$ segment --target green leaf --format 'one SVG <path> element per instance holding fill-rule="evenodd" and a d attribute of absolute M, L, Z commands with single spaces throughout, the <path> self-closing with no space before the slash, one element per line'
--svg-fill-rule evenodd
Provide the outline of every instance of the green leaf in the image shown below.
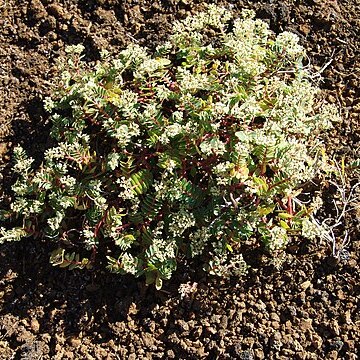
<path fill-rule="evenodd" d="M 280 214 L 279 212 L 277 216 L 281 219 L 283 219 L 287 220 L 288 219 L 292 219 L 293 217 L 294 216 L 288 213 L 282 212 Z"/>
<path fill-rule="evenodd" d="M 130 180 L 132 187 L 133 193 L 137 195 L 141 195 L 145 193 L 146 193 L 152 182 L 152 175 L 150 171 L 146 170 L 140 170 L 130 176 Z"/>
<path fill-rule="evenodd" d="M 163 284 L 163 280 L 158 276 L 157 275 L 155 282 L 155 286 L 157 290 L 160 290 L 161 289 Z"/>
<path fill-rule="evenodd" d="M 53 266 L 57 266 L 63 263 L 64 261 L 65 249 L 61 248 L 60 248 L 53 250 L 50 255 L 50 262 Z"/>
<path fill-rule="evenodd" d="M 149 285 L 154 283 L 157 277 L 155 272 L 150 271 L 145 273 L 145 280 L 147 285 Z"/>
<path fill-rule="evenodd" d="M 281 220 L 279 222 L 281 227 L 287 230 L 291 228 L 290 227 L 285 221 Z"/>

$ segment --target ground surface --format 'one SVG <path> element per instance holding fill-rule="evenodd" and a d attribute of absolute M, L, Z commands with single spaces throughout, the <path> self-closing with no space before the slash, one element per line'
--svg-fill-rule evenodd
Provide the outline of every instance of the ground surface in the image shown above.
<path fill-rule="evenodd" d="M 348 260 L 338 263 L 330 260 L 327 243 L 294 242 L 288 249 L 283 262 L 276 263 L 262 254 L 248 254 L 246 259 L 254 265 L 247 276 L 239 283 L 218 281 L 184 266 L 161 293 L 145 288 L 140 281 L 101 273 L 69 272 L 53 268 L 47 264 L 49 247 L 30 240 L 17 244 L 7 244 L 0 247 L 0 359 L 243 359 L 357 359 L 360 343 L 360 292 L 358 223 L 354 214 L 348 225 L 352 233 Z M 132 40 L 151 47 L 167 37 L 171 23 L 202 7 L 205 2 L 188 0 L 60 0 L 0 0 L 0 166 L 2 170 L 0 194 L 6 202 L 6 192 L 12 180 L 8 175 L 8 151 L 14 143 L 22 143 L 34 157 L 39 158 L 48 141 L 47 135 L 49 127 L 41 100 L 49 91 L 48 83 L 54 75 L 54 59 L 63 53 L 65 45 L 82 42 L 86 47 L 88 60 L 97 60 L 100 49 L 105 48 L 114 53 Z M 274 31 L 291 30 L 299 35 L 314 69 L 323 71 L 320 84 L 328 100 L 341 105 L 343 119 L 326 138 L 329 154 L 354 158 L 359 155 L 360 78 L 360 6 L 357 0 L 284 0 L 240 1 L 218 1 L 238 11 L 244 6 L 255 9 L 258 17 L 267 20 Z M 179 284 L 197 282 L 197 291 L 190 297 L 181 299 L 178 290 Z"/>

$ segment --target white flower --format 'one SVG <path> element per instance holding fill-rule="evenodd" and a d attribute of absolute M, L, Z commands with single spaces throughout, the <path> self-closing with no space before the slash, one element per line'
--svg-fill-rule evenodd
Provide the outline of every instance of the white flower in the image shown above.
<path fill-rule="evenodd" d="M 300 45 L 299 44 L 299 39 L 297 35 L 293 33 L 285 31 L 285 32 L 280 33 L 276 38 L 275 42 L 275 46 L 281 51 L 285 51 L 290 57 L 295 58 L 303 54 L 304 50 L 304 48 Z"/>
<path fill-rule="evenodd" d="M 184 209 L 182 209 L 178 212 L 171 216 L 171 220 L 169 226 L 169 233 L 174 237 L 178 237 L 182 235 L 186 229 L 187 229 L 195 225 L 195 219 L 193 215 Z"/>
<path fill-rule="evenodd" d="M 107 158 L 107 163 L 108 167 L 112 170 L 114 170 L 118 167 L 120 158 L 120 155 L 117 153 L 110 153 Z"/>
<path fill-rule="evenodd" d="M 203 141 L 200 145 L 200 149 L 202 153 L 208 156 L 214 154 L 218 155 L 222 155 L 226 152 L 226 148 L 224 143 L 218 138 L 217 137 L 213 137 L 213 138 Z"/>
<path fill-rule="evenodd" d="M 193 257 L 200 255 L 203 251 L 211 236 L 207 227 L 202 227 L 189 235 L 191 254 L 192 258 Z"/>

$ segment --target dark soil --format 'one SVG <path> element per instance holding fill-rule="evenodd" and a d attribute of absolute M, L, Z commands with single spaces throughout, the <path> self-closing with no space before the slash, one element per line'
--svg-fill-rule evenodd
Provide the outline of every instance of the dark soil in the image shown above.
<path fill-rule="evenodd" d="M 248 275 L 240 282 L 227 282 L 212 278 L 183 264 L 172 281 L 165 284 L 164 290 L 158 292 L 143 285 L 143 281 L 99 272 L 66 271 L 53 268 L 47 263 L 50 247 L 38 241 L 30 240 L 0 246 L 0 359 L 314 359 L 358 359 L 360 339 L 360 289 L 358 221 L 354 213 L 348 224 L 351 235 L 348 261 L 332 262 L 328 243 L 295 241 L 281 259 L 273 260 L 265 256 L 247 254 L 253 266 Z M 49 92 L 49 82 L 55 74 L 55 59 L 63 54 L 65 45 L 83 43 L 86 47 L 86 60 L 91 61 L 98 59 L 100 50 L 105 48 L 114 54 L 132 40 L 152 48 L 166 38 L 173 21 L 203 8 L 205 2 L 188 0 L 28 0 L 0 0 L 0 170 L 0 198 L 6 202 L 6 191 L 12 180 L 9 176 L 9 152 L 14 144 L 21 143 L 35 158 L 40 159 L 43 149 L 47 146 L 49 123 L 41 101 Z M 360 100 L 360 3 L 356 0 L 290 0 L 226 1 L 216 1 L 239 12 L 244 7 L 255 9 L 258 17 L 267 20 L 275 32 L 287 30 L 297 33 L 308 52 L 313 70 L 322 70 L 320 85 L 327 99 L 342 107 L 342 120 L 326 138 L 329 154 L 338 158 L 343 155 L 353 159 L 359 156 Z M 188 282 L 198 289 L 189 296 L 182 299 L 178 290 L 180 285 Z"/>

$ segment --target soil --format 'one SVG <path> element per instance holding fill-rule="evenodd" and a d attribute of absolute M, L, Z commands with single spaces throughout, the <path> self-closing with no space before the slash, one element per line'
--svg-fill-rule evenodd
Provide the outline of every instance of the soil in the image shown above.
<path fill-rule="evenodd" d="M 358 359 L 360 339 L 360 323 L 359 218 L 352 213 L 347 224 L 351 240 L 348 246 L 348 259 L 339 262 L 332 259 L 328 243 L 294 240 L 283 256 L 272 259 L 261 253 L 248 253 L 245 257 L 252 265 L 248 275 L 240 281 L 226 281 L 210 277 L 193 266 L 182 264 L 174 279 L 166 283 L 162 292 L 144 286 L 143 281 L 100 272 L 69 271 L 53 268 L 48 264 L 49 245 L 30 239 L 0 246 L 0 359 L 335 359 Z M 82 43 L 86 46 L 86 61 L 96 61 L 102 48 L 115 54 L 128 43 L 134 41 L 152 48 L 167 37 L 173 21 L 203 8 L 205 1 L 181 0 L 28 0 L 0 0 L 0 182 L 0 199 L 6 203 L 11 182 L 9 156 L 12 146 L 20 143 L 38 160 L 48 143 L 49 123 L 41 101 L 49 92 L 49 84 L 56 71 L 55 59 L 63 54 L 65 45 Z M 275 32 L 287 30 L 299 35 L 308 52 L 310 63 L 314 70 L 322 72 L 319 83 L 327 100 L 342 107 L 342 120 L 325 138 L 330 156 L 356 159 L 359 155 L 360 99 L 360 3 L 356 0 L 286 0 L 230 1 L 214 1 L 239 12 L 243 7 L 255 9 L 258 17 L 267 21 Z M 178 288 L 187 284 L 193 287 L 193 292 L 182 298 Z"/>

